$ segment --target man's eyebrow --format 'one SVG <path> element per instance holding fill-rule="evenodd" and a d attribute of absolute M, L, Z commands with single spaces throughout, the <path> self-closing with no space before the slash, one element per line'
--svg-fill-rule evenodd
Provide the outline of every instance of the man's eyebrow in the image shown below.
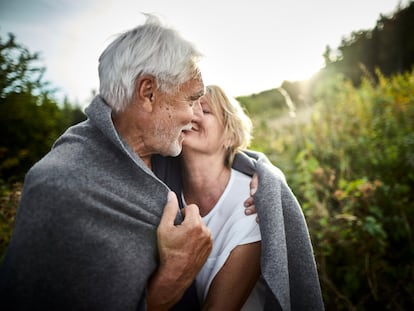
<path fill-rule="evenodd" d="M 205 93 L 204 89 L 202 90 L 201 90 L 197 93 L 192 95 L 191 98 L 192 99 L 197 99 L 203 96 Z"/>

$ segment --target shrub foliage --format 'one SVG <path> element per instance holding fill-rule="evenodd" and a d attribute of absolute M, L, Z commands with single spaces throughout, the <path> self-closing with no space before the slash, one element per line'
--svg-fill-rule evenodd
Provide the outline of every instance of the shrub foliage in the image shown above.
<path fill-rule="evenodd" d="M 290 185 L 301 203 L 311 233 L 327 310 L 408 310 L 414 306 L 414 199 L 414 73 L 406 73 L 387 78 L 378 73 L 378 84 L 364 78 L 358 87 L 338 76 L 322 79 L 314 87 L 312 114 L 309 122 L 299 123 L 292 119 L 291 125 L 278 127 L 261 118 L 253 118 L 256 128 L 254 146 L 269 155 L 273 162 L 285 171 Z"/>

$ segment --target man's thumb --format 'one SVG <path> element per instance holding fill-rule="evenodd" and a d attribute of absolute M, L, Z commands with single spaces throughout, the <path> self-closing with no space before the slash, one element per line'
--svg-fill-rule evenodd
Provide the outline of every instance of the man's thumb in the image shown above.
<path fill-rule="evenodd" d="M 163 214 L 161 220 L 160 225 L 164 224 L 166 225 L 170 225 L 174 224 L 175 219 L 176 219 L 179 207 L 178 205 L 178 201 L 176 195 L 173 191 L 169 191 L 168 194 L 167 198 L 167 202 L 164 208 Z"/>

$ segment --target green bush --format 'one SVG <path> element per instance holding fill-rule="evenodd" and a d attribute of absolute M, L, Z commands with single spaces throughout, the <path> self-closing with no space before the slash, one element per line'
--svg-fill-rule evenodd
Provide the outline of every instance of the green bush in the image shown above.
<path fill-rule="evenodd" d="M 14 223 L 18 204 L 21 195 L 22 183 L 18 182 L 11 184 L 5 184 L 0 179 L 0 262 L 4 254 L 9 243 L 10 238 L 12 233 Z"/>
<path fill-rule="evenodd" d="M 358 88 L 338 76 L 322 79 L 315 86 L 312 120 L 305 124 L 295 124 L 281 128 L 270 128 L 264 120 L 255 120 L 256 129 L 254 145 L 269 155 L 273 162 L 285 171 L 290 185 L 300 201 L 308 222 L 317 260 L 321 283 L 327 310 L 408 310 L 414 306 L 414 221 L 414 73 L 408 73 L 386 78 L 378 73 L 378 84 L 365 79 Z"/>

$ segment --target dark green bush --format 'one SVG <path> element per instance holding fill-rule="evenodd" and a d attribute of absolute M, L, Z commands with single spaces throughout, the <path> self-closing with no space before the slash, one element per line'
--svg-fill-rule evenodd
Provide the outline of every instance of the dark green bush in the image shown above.
<path fill-rule="evenodd" d="M 326 79 L 315 85 L 313 112 L 311 122 L 281 127 L 270 127 L 266 121 L 256 119 L 255 147 L 267 153 L 276 165 L 283 169 L 294 192 L 300 201 L 307 219 L 316 255 L 323 292 L 327 310 L 410 310 L 414 305 L 414 183 L 414 73 L 407 73 L 387 79 L 378 73 L 378 84 L 365 79 L 358 88 L 339 77 Z"/>
<path fill-rule="evenodd" d="M 19 182 L 12 184 L 5 184 L 0 179 L 0 261 L 4 254 L 9 242 L 12 232 L 15 219 L 16 212 L 19 200 L 20 200 L 22 184 Z"/>

